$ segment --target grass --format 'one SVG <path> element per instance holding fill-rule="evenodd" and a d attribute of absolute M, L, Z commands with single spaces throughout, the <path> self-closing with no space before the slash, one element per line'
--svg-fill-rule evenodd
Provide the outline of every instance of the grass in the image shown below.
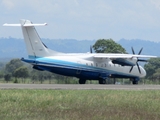
<path fill-rule="evenodd" d="M 0 90 L 0 119 L 3 120 L 160 120 L 160 90 L 142 90 L 138 91 L 112 90 L 18 90 L 14 89 L 12 90 Z"/>

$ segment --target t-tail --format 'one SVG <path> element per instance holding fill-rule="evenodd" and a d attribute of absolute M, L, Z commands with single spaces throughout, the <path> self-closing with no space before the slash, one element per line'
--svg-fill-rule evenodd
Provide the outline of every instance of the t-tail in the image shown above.
<path fill-rule="evenodd" d="M 20 19 L 20 24 L 4 24 L 4 26 L 21 26 L 23 35 L 24 37 L 25 42 L 28 54 L 28 56 L 30 59 L 34 59 L 40 57 L 55 56 L 53 55 L 59 54 L 61 54 L 57 52 L 49 49 L 44 45 L 39 36 L 35 28 L 35 26 L 46 26 L 47 24 L 48 23 L 40 24 L 33 24 L 31 21 L 22 19 L 21 21 Z"/>

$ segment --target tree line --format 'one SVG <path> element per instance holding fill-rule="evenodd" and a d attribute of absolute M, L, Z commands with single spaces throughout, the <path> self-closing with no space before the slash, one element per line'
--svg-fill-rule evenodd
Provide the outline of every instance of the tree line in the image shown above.
<path fill-rule="evenodd" d="M 46 80 L 50 83 L 62 83 L 66 84 L 75 83 L 79 83 L 77 82 L 79 81 L 74 78 L 64 76 L 55 74 L 47 71 L 39 71 L 32 68 L 32 66 L 23 62 L 20 59 L 16 58 L 18 59 L 13 59 L 8 62 L 9 63 L 3 64 L 5 63 L 0 63 L 0 77 L 1 81 L 9 82 L 18 83 L 27 83 L 27 79 L 28 81 L 29 79 L 30 83 L 42 83 L 46 81 Z"/>

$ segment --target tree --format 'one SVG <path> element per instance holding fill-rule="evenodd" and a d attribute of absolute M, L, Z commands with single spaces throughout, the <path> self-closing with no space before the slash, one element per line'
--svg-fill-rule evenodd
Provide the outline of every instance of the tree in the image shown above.
<path fill-rule="evenodd" d="M 145 69 L 147 73 L 146 78 L 154 77 L 153 76 L 153 74 L 157 72 L 156 71 L 159 67 L 160 69 L 160 58 L 152 58 L 148 60 L 148 63 L 144 65 L 144 69 Z"/>
<path fill-rule="evenodd" d="M 28 77 L 29 77 L 29 72 L 27 67 L 26 66 L 22 66 L 18 68 L 13 72 L 13 76 L 16 78 L 22 78 L 22 80 L 23 80 Z"/>
<path fill-rule="evenodd" d="M 51 80 L 53 76 L 53 73 L 46 71 L 40 71 L 33 69 L 31 73 L 31 78 L 33 81 L 34 83 L 35 80 L 39 80 L 42 84 L 44 80 L 49 80 L 50 84 L 51 82 Z"/>
<path fill-rule="evenodd" d="M 8 83 L 9 80 L 10 82 L 11 78 L 11 74 L 7 74 L 3 76 L 5 77 L 4 78 L 7 83 Z"/>
<path fill-rule="evenodd" d="M 159 85 L 160 83 L 160 68 L 156 69 L 156 71 L 153 75 L 153 79 L 157 81 L 159 81 Z"/>
<path fill-rule="evenodd" d="M 13 59 L 8 63 L 6 64 L 5 69 L 6 73 L 9 73 L 13 75 L 13 72 L 18 68 L 24 65 L 20 59 Z"/>
<path fill-rule="evenodd" d="M 3 70 L 5 66 L 5 63 L 1 62 L 0 63 L 0 70 Z"/>
<path fill-rule="evenodd" d="M 94 43 L 93 47 L 96 53 L 126 53 L 126 50 L 119 44 L 114 41 L 115 40 L 109 39 L 101 39 L 97 40 L 95 44 Z"/>
<path fill-rule="evenodd" d="M 0 71 L 0 78 L 4 78 L 4 72 L 2 71 Z"/>

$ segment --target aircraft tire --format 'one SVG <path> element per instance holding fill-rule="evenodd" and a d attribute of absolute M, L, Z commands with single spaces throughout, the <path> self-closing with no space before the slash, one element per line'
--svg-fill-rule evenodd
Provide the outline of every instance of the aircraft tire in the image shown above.
<path fill-rule="evenodd" d="M 132 82 L 133 85 L 137 85 L 138 83 L 138 81 L 134 80 Z"/>
<path fill-rule="evenodd" d="M 99 82 L 99 84 L 106 84 L 106 80 L 102 79 L 100 79 Z"/>
<path fill-rule="evenodd" d="M 79 79 L 79 84 L 85 84 L 86 82 L 86 80 L 84 79 Z"/>

